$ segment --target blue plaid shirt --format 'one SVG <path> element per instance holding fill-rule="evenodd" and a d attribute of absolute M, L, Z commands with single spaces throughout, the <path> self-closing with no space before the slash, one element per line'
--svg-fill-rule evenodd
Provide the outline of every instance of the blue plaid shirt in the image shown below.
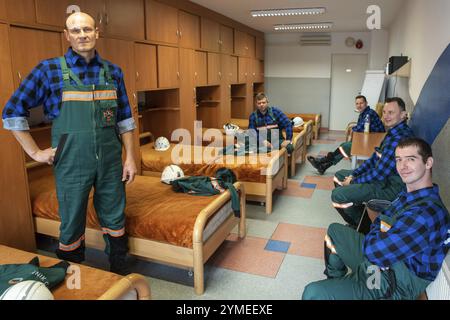
<path fill-rule="evenodd" d="M 357 125 L 352 128 L 352 131 L 357 132 L 364 132 L 364 123 L 367 115 L 369 117 L 370 129 L 369 127 L 370 132 L 385 132 L 385 128 L 378 115 L 375 111 L 370 108 L 370 106 L 367 106 L 364 110 L 359 116 L 358 118 Z"/>
<path fill-rule="evenodd" d="M 4 128 L 10 130 L 29 130 L 28 122 L 26 118 L 30 116 L 29 109 L 43 105 L 44 114 L 48 120 L 52 120 L 58 117 L 62 103 L 62 90 L 64 85 L 59 58 L 53 58 L 41 61 L 23 81 L 19 87 L 14 93 L 4 108 L 2 116 L 3 120 Z M 111 76 L 117 91 L 118 102 L 117 123 L 120 134 L 135 129 L 135 123 L 131 111 L 127 95 L 122 71 L 119 67 L 109 62 L 107 62 Z M 97 52 L 92 60 L 87 64 L 86 60 L 69 48 L 65 56 L 68 66 L 81 81 L 86 85 L 99 84 L 99 74 L 103 65 L 102 60 Z M 76 83 L 71 79 L 72 85 Z"/>
<path fill-rule="evenodd" d="M 369 183 L 373 181 L 383 181 L 388 177 L 394 175 L 398 175 L 396 168 L 395 153 L 395 149 L 400 141 L 404 138 L 413 136 L 413 132 L 408 126 L 405 120 L 390 129 L 384 138 L 379 148 L 379 153 L 374 152 L 371 157 L 367 160 L 359 167 L 353 171 L 352 176 L 353 176 L 352 183 Z"/>
<path fill-rule="evenodd" d="M 400 261 L 405 263 L 408 269 L 421 278 L 432 281 L 436 278 L 448 250 L 448 244 L 445 243 L 449 236 L 450 224 L 448 212 L 440 199 L 438 185 L 410 192 L 403 191 L 387 210 L 383 211 L 382 215 L 391 217 L 397 213 L 396 220 L 386 232 L 381 231 L 381 220 L 379 216 L 375 219 L 370 231 L 365 237 L 363 245 L 363 252 L 370 262 L 382 268 L 389 267 Z M 432 200 L 442 203 L 440 207 Z M 400 213 L 401 209 L 407 209 Z"/>
<path fill-rule="evenodd" d="M 280 130 L 285 129 L 286 133 L 286 139 L 292 141 L 293 134 L 292 123 L 290 119 L 279 109 L 275 107 L 271 107 L 273 115 L 275 119 L 275 123 L 271 117 L 268 111 L 263 115 L 258 109 L 256 112 L 258 118 L 257 120 L 254 111 L 250 116 L 248 129 L 253 129 L 257 131 L 257 127 L 264 125 L 279 124 L 278 125 L 280 132 L 280 138 L 282 135 Z"/>

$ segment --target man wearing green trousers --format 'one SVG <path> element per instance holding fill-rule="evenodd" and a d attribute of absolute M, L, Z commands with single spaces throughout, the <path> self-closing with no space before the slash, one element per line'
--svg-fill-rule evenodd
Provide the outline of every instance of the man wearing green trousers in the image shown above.
<path fill-rule="evenodd" d="M 376 218 L 371 226 L 369 234 L 365 236 L 346 226 L 336 223 L 329 226 L 325 240 L 325 274 L 328 279 L 311 283 L 305 287 L 302 298 L 306 300 L 345 300 L 416 299 L 436 277 L 440 270 L 449 248 L 449 236 L 450 224 L 448 212 L 439 195 L 439 187 L 432 184 L 431 171 L 433 161 L 431 147 L 424 141 L 417 138 L 408 138 L 401 141 L 395 151 L 396 167 L 406 188 L 391 205 Z M 347 268 L 352 269 L 349 274 Z"/>
<path fill-rule="evenodd" d="M 125 230 L 125 183 L 131 183 L 137 171 L 134 156 L 132 132 L 135 126 L 126 92 L 122 71 L 119 67 L 100 58 L 94 47 L 99 35 L 93 18 L 86 14 L 78 12 L 71 15 L 67 18 L 64 34 L 71 45 L 65 56 L 42 61 L 21 84 L 6 105 L 3 112 L 4 128 L 11 130 L 29 156 L 38 162 L 53 164 L 61 222 L 59 246 L 55 253 L 61 259 L 79 263 L 84 260 L 85 241 L 86 210 L 90 191 L 94 188 L 94 204 L 106 244 L 105 252 L 109 255 L 110 270 L 124 275 L 129 272 L 126 257 L 128 250 L 128 240 Z M 44 112 L 52 122 L 52 147 L 41 151 L 30 134 L 26 118 L 29 114 L 28 109 L 43 105 Z M 122 142 L 126 151 L 126 159 L 122 165 Z"/>
<path fill-rule="evenodd" d="M 355 111 L 360 114 L 356 125 L 352 128 L 352 132 L 364 132 L 364 126 L 367 120 L 369 124 L 369 132 L 385 132 L 385 128 L 378 115 L 367 103 L 366 97 L 362 95 L 355 96 Z M 320 158 L 316 158 L 308 155 L 307 160 L 311 163 L 313 167 L 317 169 L 320 174 L 324 174 L 329 167 L 338 163 L 344 158 L 349 159 L 351 154 L 352 141 L 342 143 L 335 151 L 327 153 L 327 156 Z"/>
<path fill-rule="evenodd" d="M 401 180 L 395 168 L 395 149 L 401 139 L 414 135 L 406 123 L 406 111 L 404 102 L 401 98 L 395 97 L 387 99 L 383 109 L 383 117 L 385 125 L 388 131 L 380 146 L 376 150 L 369 159 L 364 162 L 361 166 L 354 170 L 341 170 L 336 173 L 334 179 L 336 187 L 332 192 L 331 198 L 333 206 L 348 224 L 354 227 L 357 226 L 363 211 L 363 203 L 373 199 L 379 199 L 392 201 L 397 197 L 398 193 L 405 189 L 405 185 Z"/>

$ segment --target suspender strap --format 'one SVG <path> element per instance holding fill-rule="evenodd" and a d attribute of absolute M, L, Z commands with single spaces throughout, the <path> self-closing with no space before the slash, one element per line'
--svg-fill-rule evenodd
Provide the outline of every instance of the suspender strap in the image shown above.
<path fill-rule="evenodd" d="M 106 76 L 106 81 L 108 84 L 112 84 L 113 82 L 113 81 L 109 68 L 108 64 L 103 60 L 102 61 L 103 67 L 100 73 L 100 84 L 104 84 L 105 82 L 105 78 Z"/>
<path fill-rule="evenodd" d="M 64 84 L 66 85 L 70 85 L 70 80 L 68 79 L 72 78 L 72 80 L 74 80 L 77 85 L 82 86 L 83 84 L 79 78 L 73 73 L 71 69 L 68 68 L 66 61 L 64 56 L 60 57 L 59 57 L 63 78 Z"/>

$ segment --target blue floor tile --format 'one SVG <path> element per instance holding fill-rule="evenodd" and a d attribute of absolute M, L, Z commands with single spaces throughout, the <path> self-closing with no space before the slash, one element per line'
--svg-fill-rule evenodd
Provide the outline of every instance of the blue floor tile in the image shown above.
<path fill-rule="evenodd" d="M 268 241 L 266 245 L 265 250 L 272 251 L 281 252 L 286 253 L 288 250 L 290 246 L 290 242 L 281 241 L 275 240 L 268 240 Z"/>
<path fill-rule="evenodd" d="M 316 184 L 306 183 L 301 183 L 300 185 L 301 187 L 306 188 L 315 189 L 317 185 Z"/>

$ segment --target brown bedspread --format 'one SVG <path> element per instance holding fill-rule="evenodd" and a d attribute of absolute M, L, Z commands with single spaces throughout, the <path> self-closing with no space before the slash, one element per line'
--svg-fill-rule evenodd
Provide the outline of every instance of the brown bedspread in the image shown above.
<path fill-rule="evenodd" d="M 174 164 L 180 165 L 185 175 L 192 176 L 214 176 L 218 169 L 224 167 L 231 169 L 235 174 L 238 181 L 266 183 L 265 169 L 266 169 L 270 160 L 277 155 L 279 151 L 274 151 L 266 155 L 262 154 L 258 155 L 236 156 L 229 155 L 223 156 L 218 155 L 219 148 L 192 146 L 191 151 L 191 161 L 181 161 L 179 157 L 171 157 L 172 151 L 178 145 L 172 144 L 168 150 L 164 151 L 156 151 L 153 147 L 153 143 L 141 146 L 142 171 L 162 172 L 167 165 Z M 195 164 L 194 151 L 199 155 L 202 155 Z M 181 154 L 177 149 L 174 154 Z"/>
<path fill-rule="evenodd" d="M 118 281 L 123 277 L 116 274 L 82 265 L 74 264 L 79 266 L 81 271 L 80 284 L 80 289 L 69 289 L 66 283 L 67 280 L 71 284 L 72 279 L 70 279 L 71 275 L 67 275 L 65 280 L 57 287 L 51 290 L 55 300 L 93 300 L 97 299 L 107 291 L 116 282 Z M 49 267 L 61 261 L 57 259 L 4 246 L 0 244 L 0 264 L 18 264 L 27 263 L 36 256 L 39 256 L 40 265 L 43 267 Z"/>
<path fill-rule="evenodd" d="M 164 242 L 179 246 L 192 248 L 192 237 L 195 221 L 199 213 L 218 196 L 196 196 L 173 192 L 170 185 L 162 184 L 158 178 L 152 177 L 136 176 L 135 181 L 127 187 L 126 192 L 127 197 L 126 214 L 126 229 L 130 236 Z M 30 183 L 30 191 L 33 213 L 39 217 L 55 220 L 59 220 L 57 199 L 52 175 L 35 180 Z M 93 204 L 91 193 L 88 205 L 87 226 L 93 228 L 100 229 Z"/>

